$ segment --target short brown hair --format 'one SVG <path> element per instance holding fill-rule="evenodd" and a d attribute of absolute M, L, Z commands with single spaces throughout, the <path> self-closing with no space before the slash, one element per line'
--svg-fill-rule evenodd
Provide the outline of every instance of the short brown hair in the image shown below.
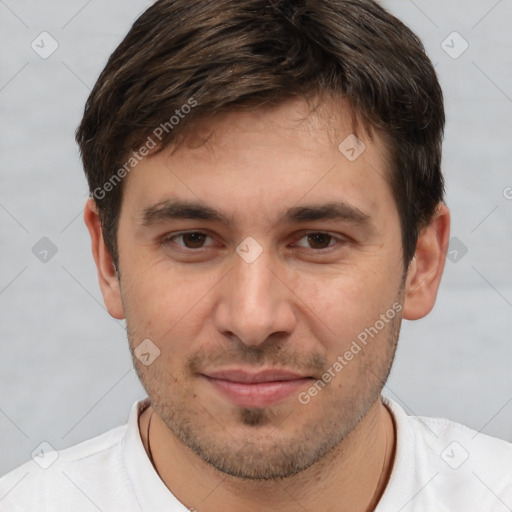
<path fill-rule="evenodd" d="M 115 177 L 120 181 L 130 169 L 124 163 L 140 149 L 159 125 L 163 127 L 157 150 L 161 150 L 178 140 L 197 121 L 224 111 L 280 103 L 297 96 L 310 98 L 328 93 L 345 98 L 364 124 L 385 133 L 391 162 L 387 178 L 400 214 L 404 265 L 405 269 L 414 255 L 420 229 L 428 224 L 444 194 L 444 183 L 441 171 L 441 148 L 445 118 L 442 92 L 432 65 L 419 38 L 399 20 L 371 0 L 159 0 L 141 15 L 109 59 L 87 101 L 83 118 L 76 134 L 90 190 L 98 206 L 105 242 L 117 266 L 118 261 L 117 228 L 122 196 L 122 183 L 112 182 Z M 184 105 L 193 106 L 173 124 L 172 118 L 184 113 Z"/>

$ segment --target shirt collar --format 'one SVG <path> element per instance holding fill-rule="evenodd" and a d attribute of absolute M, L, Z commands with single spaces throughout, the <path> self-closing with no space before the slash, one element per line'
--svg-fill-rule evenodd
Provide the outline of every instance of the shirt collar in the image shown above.
<path fill-rule="evenodd" d="M 143 444 L 139 428 L 139 416 L 150 404 L 148 396 L 145 399 L 135 402 L 131 409 L 125 435 L 122 444 L 123 459 L 138 501 L 140 509 L 149 512 L 165 510 L 172 512 L 189 511 L 172 493 L 163 482 L 150 461 Z"/>

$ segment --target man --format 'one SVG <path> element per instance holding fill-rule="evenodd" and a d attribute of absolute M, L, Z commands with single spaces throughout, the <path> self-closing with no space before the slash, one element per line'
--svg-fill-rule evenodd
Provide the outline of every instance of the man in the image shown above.
<path fill-rule="evenodd" d="M 380 395 L 393 361 L 402 319 L 419 320 L 432 310 L 442 275 L 449 236 L 449 211 L 443 201 L 443 180 L 440 168 L 444 115 L 442 95 L 433 67 L 412 31 L 371 0 L 272 1 L 268 0 L 159 0 L 140 17 L 109 60 L 89 98 L 77 137 L 91 194 L 84 211 L 105 304 L 113 318 L 125 319 L 133 362 L 149 397 L 133 405 L 128 424 L 61 452 L 46 471 L 29 462 L 0 479 L 1 510 L 58 510 L 337 511 L 496 511 L 512 509 L 512 446 L 447 420 L 407 417 L 398 404 Z"/>

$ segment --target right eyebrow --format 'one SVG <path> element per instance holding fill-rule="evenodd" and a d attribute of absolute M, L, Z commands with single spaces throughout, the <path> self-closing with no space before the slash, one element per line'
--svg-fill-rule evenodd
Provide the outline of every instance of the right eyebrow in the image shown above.
<path fill-rule="evenodd" d="M 223 223 L 229 226 L 232 226 L 232 220 L 226 214 L 215 208 L 195 201 L 175 200 L 165 200 L 145 208 L 140 212 L 140 217 L 143 225 L 150 226 L 162 221 L 176 219 L 189 219 L 215 221 Z"/>

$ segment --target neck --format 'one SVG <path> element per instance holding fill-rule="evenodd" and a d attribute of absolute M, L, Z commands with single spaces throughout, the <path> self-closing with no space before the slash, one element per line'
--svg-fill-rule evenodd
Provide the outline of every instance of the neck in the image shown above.
<path fill-rule="evenodd" d="M 378 399 L 358 426 L 333 450 L 323 459 L 304 471 L 292 477 L 275 481 L 262 481 L 242 480 L 217 471 L 179 442 L 157 414 L 149 407 L 140 417 L 140 430 L 146 449 L 149 453 L 147 431 L 149 426 L 149 442 L 154 466 L 161 479 L 176 497 L 185 505 L 206 512 L 218 511 L 231 512 L 247 509 L 257 512 L 272 509 L 282 512 L 295 511 L 299 508 L 341 512 L 373 511 L 386 487 L 392 467 L 395 445 L 395 430 L 391 414 Z"/>

